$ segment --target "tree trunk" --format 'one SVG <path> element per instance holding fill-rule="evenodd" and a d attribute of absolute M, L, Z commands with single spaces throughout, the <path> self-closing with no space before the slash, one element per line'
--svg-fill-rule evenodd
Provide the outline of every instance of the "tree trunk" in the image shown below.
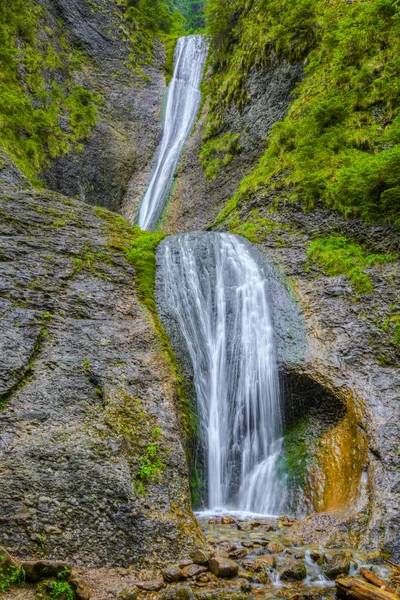
<path fill-rule="evenodd" d="M 355 600 L 400 600 L 398 595 L 377 587 L 367 582 L 364 579 L 353 577 L 348 578 L 338 578 L 336 581 L 337 592 L 339 596 L 347 598 L 352 598 Z"/>

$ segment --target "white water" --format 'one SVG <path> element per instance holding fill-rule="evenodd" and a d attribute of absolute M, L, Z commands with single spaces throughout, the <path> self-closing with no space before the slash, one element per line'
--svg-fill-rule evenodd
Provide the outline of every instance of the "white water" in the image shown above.
<path fill-rule="evenodd" d="M 227 507 L 233 510 L 266 514 L 278 514 L 282 510 L 285 500 L 285 487 L 277 471 L 277 461 L 281 447 L 282 428 L 278 379 L 272 322 L 270 312 L 267 280 L 251 244 L 241 238 L 228 234 L 202 233 L 173 236 L 164 241 L 159 252 L 160 267 L 163 279 L 163 302 L 174 319 L 186 343 L 193 367 L 194 380 L 207 460 L 208 506 L 210 510 Z"/>
<path fill-rule="evenodd" d="M 156 153 L 146 192 L 140 204 L 137 219 L 138 225 L 144 230 L 150 230 L 155 228 L 161 216 L 169 195 L 173 181 L 174 174 L 185 143 L 194 125 L 201 100 L 200 85 L 207 52 L 207 44 L 205 38 L 200 35 L 192 35 L 178 39 L 175 53 L 175 64 L 173 77 L 168 87 L 165 111 L 163 135 L 160 146 Z"/>

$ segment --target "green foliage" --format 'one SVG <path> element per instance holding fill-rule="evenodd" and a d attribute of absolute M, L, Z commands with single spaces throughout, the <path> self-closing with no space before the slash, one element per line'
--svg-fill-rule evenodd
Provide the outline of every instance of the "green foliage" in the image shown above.
<path fill-rule="evenodd" d="M 3 2 L 0 6 L 0 144 L 10 155 L 21 169 L 36 185 L 41 185 L 36 175 L 48 165 L 50 158 L 55 158 L 68 152 L 81 140 L 86 138 L 96 121 L 98 104 L 102 98 L 79 86 L 72 87 L 69 77 L 75 69 L 81 68 L 82 56 L 68 47 L 63 38 L 61 40 L 63 51 L 58 53 L 52 45 L 39 40 L 37 34 L 45 14 L 44 6 L 32 0 L 15 0 L 11 3 Z M 64 71 L 65 81 L 64 85 L 58 84 L 60 71 Z M 60 115 L 66 117 L 66 127 L 60 128 Z"/>
<path fill-rule="evenodd" d="M 142 480 L 149 481 L 157 478 L 159 474 L 162 467 L 162 464 L 158 456 L 158 452 L 157 447 L 153 442 L 146 447 L 146 451 L 145 455 L 141 458 L 140 465 L 137 474 L 138 478 Z"/>
<path fill-rule="evenodd" d="M 48 600 L 75 600 L 76 596 L 71 584 L 67 581 L 60 579 L 56 580 L 50 580 L 40 583 L 38 587 L 37 593 L 39 597 L 44 598 Z"/>
<path fill-rule="evenodd" d="M 290 226 L 281 224 L 275 221 L 270 220 L 264 217 L 258 217 L 258 210 L 252 210 L 249 215 L 246 222 L 241 223 L 238 216 L 231 218 L 228 222 L 228 227 L 230 232 L 236 234 L 241 235 L 253 243 L 260 243 L 265 242 L 272 231 L 288 229 L 291 227 Z"/>
<path fill-rule="evenodd" d="M 344 236 L 332 236 L 325 238 L 317 238 L 310 243 L 307 253 L 308 259 L 322 266 L 326 273 L 331 276 L 344 275 L 349 277 L 357 293 L 370 293 L 373 289 L 373 284 L 364 270 L 369 267 L 394 261 L 397 258 L 391 254 L 366 254 L 361 246 L 351 242 Z"/>
<path fill-rule="evenodd" d="M 292 485 L 304 488 L 307 478 L 308 471 L 315 461 L 313 454 L 313 450 L 315 447 L 315 441 L 310 430 L 310 421 L 308 415 L 295 424 L 285 433 L 283 443 L 283 450 L 278 460 L 278 470 L 288 478 Z"/>
<path fill-rule="evenodd" d="M 235 0 L 227 4 L 221 0 L 206 0 L 207 28 L 213 40 L 210 62 L 212 74 L 205 91 L 210 95 L 210 112 L 205 133 L 205 141 L 219 137 L 225 128 L 224 117 L 233 102 L 241 109 L 249 98 L 247 83 L 250 69 L 267 66 L 272 53 L 294 61 L 306 59 L 304 79 L 299 83 L 295 97 L 283 122 L 276 123 L 269 134 L 267 149 L 252 173 L 244 179 L 229 208 L 257 192 L 265 196 L 271 193 L 291 194 L 293 200 L 301 199 L 307 209 L 312 209 L 319 200 L 347 217 L 358 216 L 368 221 L 380 219 L 400 225 L 400 79 L 398 75 L 400 67 L 400 4 L 391 0 L 366 0 L 362 2 L 340 2 L 336 0 L 255 0 L 251 1 Z"/>
<path fill-rule="evenodd" d="M 25 582 L 25 572 L 23 568 L 19 568 L 12 565 L 7 566 L 9 567 L 4 568 L 0 567 L 0 593 L 4 593 L 8 591 L 12 585 L 23 585 Z M 4 560 L 4 556 L 0 556 L 0 561 Z"/>
<path fill-rule="evenodd" d="M 220 137 L 211 139 L 202 145 L 200 153 L 200 160 L 204 170 L 205 175 L 210 181 L 214 180 L 221 168 L 228 165 L 232 162 L 234 155 L 240 152 L 242 148 L 239 144 L 241 133 L 233 134 L 229 132 Z"/>
<path fill-rule="evenodd" d="M 136 279 L 137 289 L 141 300 L 151 311 L 154 315 L 156 312 L 156 308 L 154 296 L 155 284 L 156 266 L 155 251 L 158 245 L 166 236 L 163 234 L 143 231 L 137 226 L 133 228 L 133 237 L 126 254 L 129 261 L 133 266 L 136 272 Z"/>
<path fill-rule="evenodd" d="M 204 28 L 205 24 L 204 5 L 204 0 L 176 0 L 175 4 L 185 18 L 185 27 L 187 31 L 191 33 L 196 32 L 201 32 Z"/>

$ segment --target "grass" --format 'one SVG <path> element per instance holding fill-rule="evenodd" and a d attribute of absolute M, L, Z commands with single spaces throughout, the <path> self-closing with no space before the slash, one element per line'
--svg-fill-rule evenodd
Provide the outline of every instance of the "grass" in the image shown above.
<path fill-rule="evenodd" d="M 217 138 L 210 139 L 202 145 L 200 153 L 200 159 L 206 178 L 212 181 L 215 179 L 222 167 L 225 167 L 231 163 L 235 155 L 241 152 L 242 149 L 239 143 L 241 134 L 232 134 L 229 132 L 224 135 Z"/>
<path fill-rule="evenodd" d="M 23 569 L 16 567 L 10 564 L 7 568 L 0 567 L 0 593 L 6 593 L 12 586 L 17 585 L 23 585 L 25 582 L 25 573 Z M 4 560 L 4 556 L 0 556 L 0 561 Z"/>
<path fill-rule="evenodd" d="M 97 120 L 98 108 L 103 98 L 80 86 L 72 84 L 73 73 L 81 69 L 86 59 L 78 50 L 67 44 L 63 35 L 47 28 L 50 38 L 57 38 L 57 42 L 43 42 L 38 35 L 46 15 L 46 8 L 33 0 L 16 0 L 12 3 L 2 3 L 0 10 L 0 144 L 23 172 L 34 184 L 40 187 L 39 173 L 53 160 L 79 146 L 79 142 L 86 139 Z M 63 128 L 59 125 L 63 118 Z"/>
<path fill-rule="evenodd" d="M 298 85 L 286 117 L 272 127 L 267 142 L 267 148 L 252 172 L 244 179 L 229 206 L 229 210 L 240 202 L 245 202 L 256 193 L 266 198 L 272 193 L 290 197 L 294 201 L 300 201 L 308 211 L 320 201 L 347 217 L 357 216 L 369 222 L 381 220 L 400 226 L 400 70 L 400 4 L 391 0 L 366 0 L 362 2 L 344 2 L 336 0 L 258 0 L 246 3 L 235 0 L 227 4 L 221 0 L 207 0 L 208 30 L 213 40 L 209 63 L 210 77 L 204 88 L 210 99 L 210 107 L 205 133 L 204 148 L 225 134 L 230 110 L 233 103 L 241 111 L 249 100 L 248 79 L 251 69 L 268 67 L 271 54 L 292 62 L 304 61 L 306 75 Z"/>
<path fill-rule="evenodd" d="M 328 276 L 346 275 L 352 283 L 356 292 L 361 294 L 365 293 L 369 293 L 373 291 L 373 285 L 368 275 L 364 270 L 370 267 L 395 261 L 397 256 L 390 254 L 377 253 L 373 254 L 367 254 L 361 246 L 355 243 L 349 241 L 346 237 L 332 235 L 325 238 L 315 238 L 309 245 L 307 252 L 307 256 L 309 260 L 321 266 Z"/>

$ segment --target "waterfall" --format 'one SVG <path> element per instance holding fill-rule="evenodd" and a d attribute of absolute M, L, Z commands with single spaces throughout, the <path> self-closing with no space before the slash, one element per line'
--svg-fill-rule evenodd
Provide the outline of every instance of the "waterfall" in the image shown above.
<path fill-rule="evenodd" d="M 281 447 L 282 428 L 277 367 L 267 279 L 257 253 L 247 240 L 230 234 L 201 233 L 179 235 L 168 238 L 161 244 L 158 256 L 159 269 L 162 276 L 158 283 L 158 297 L 180 332 L 191 360 L 201 426 L 207 459 L 208 504 L 210 509 L 225 507 L 236 510 L 267 514 L 277 514 L 282 510 L 285 499 L 285 486 L 279 475 L 277 460 Z"/>
<path fill-rule="evenodd" d="M 172 186 L 174 174 L 177 166 L 185 143 L 194 125 L 201 100 L 200 85 L 207 52 L 207 43 L 204 37 L 200 35 L 191 35 L 178 39 L 175 51 L 175 64 L 173 77 L 168 88 L 164 119 L 164 126 L 162 140 L 154 158 L 153 167 L 150 174 L 146 192 L 140 204 L 136 220 L 141 229 L 150 230 L 155 228 L 162 214 Z"/>

